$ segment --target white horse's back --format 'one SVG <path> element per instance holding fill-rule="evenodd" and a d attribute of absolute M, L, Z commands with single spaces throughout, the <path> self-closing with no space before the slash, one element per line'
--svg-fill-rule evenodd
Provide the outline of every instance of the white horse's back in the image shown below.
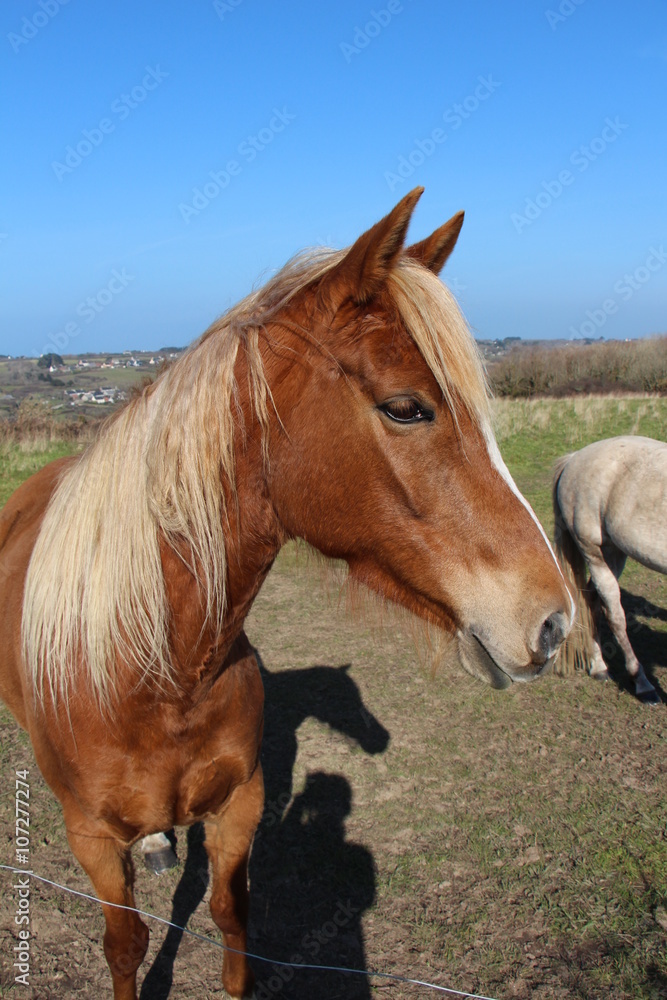
<path fill-rule="evenodd" d="M 585 556 L 587 548 L 611 542 L 627 556 L 658 572 L 667 573 L 667 443 L 643 437 L 623 436 L 596 442 L 571 455 L 565 464 L 557 486 L 558 501 L 565 520 Z"/>

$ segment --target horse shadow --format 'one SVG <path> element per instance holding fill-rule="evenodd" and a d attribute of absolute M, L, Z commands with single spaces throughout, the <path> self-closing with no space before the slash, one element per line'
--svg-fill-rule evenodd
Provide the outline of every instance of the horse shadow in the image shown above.
<path fill-rule="evenodd" d="M 664 702 L 667 702 L 667 694 L 657 678 L 657 668 L 667 668 L 667 645 L 664 632 L 659 631 L 638 620 L 638 616 L 654 619 L 658 621 L 667 621 L 667 610 L 642 597 L 620 588 L 622 605 L 626 616 L 626 629 L 628 638 L 636 655 L 643 667 L 647 676 Z M 600 645 L 609 670 L 609 676 L 618 687 L 635 696 L 634 682 L 625 668 L 624 656 L 609 627 L 605 615 L 599 614 L 598 619 Z"/>
<path fill-rule="evenodd" d="M 352 1000 L 371 998 L 366 977 L 280 966 L 278 961 L 335 966 L 366 970 L 361 918 L 375 897 L 375 864 L 368 849 L 346 841 L 345 820 L 351 809 L 352 790 L 344 776 L 317 771 L 308 774 L 304 791 L 292 799 L 293 771 L 298 749 L 297 729 L 311 716 L 344 735 L 351 745 L 371 755 L 385 751 L 390 734 L 364 705 L 359 689 L 349 674 L 349 666 L 319 666 L 271 674 L 256 653 L 265 690 L 264 734 L 261 754 L 265 785 L 265 810 L 254 841 L 250 862 L 251 901 L 248 950 L 272 958 L 274 964 L 253 960 L 259 997 L 304 1000 L 315 995 L 344 995 Z M 171 921 L 183 927 L 203 900 L 208 884 L 208 865 L 202 823 L 188 828 L 185 867 L 173 897 Z M 172 986 L 174 962 L 184 933 L 171 926 L 142 984 L 140 1000 L 167 1000 Z"/>
<path fill-rule="evenodd" d="M 203 899 L 208 885 L 208 858 L 204 844 L 205 837 L 203 823 L 196 823 L 187 829 L 187 850 L 183 871 L 173 897 L 170 919 L 172 923 L 184 927 Z M 167 1000 L 172 986 L 174 964 L 183 935 L 182 931 L 170 926 L 161 947 L 143 981 L 140 992 L 140 1000 Z M 170 840 L 175 841 L 171 831 L 168 835 Z"/>

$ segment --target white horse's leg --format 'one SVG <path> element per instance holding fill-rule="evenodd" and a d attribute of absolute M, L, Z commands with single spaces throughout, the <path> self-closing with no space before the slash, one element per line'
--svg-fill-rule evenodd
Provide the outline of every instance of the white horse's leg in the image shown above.
<path fill-rule="evenodd" d="M 591 579 L 601 600 L 613 634 L 625 657 L 626 668 L 634 680 L 636 695 L 643 701 L 656 702 L 660 700 L 653 686 L 646 676 L 643 668 L 636 656 L 628 639 L 625 614 L 621 603 L 620 590 L 615 569 L 620 576 L 626 558 L 618 552 L 618 559 L 610 558 L 606 552 L 607 560 L 587 558 L 591 574 Z"/>
<path fill-rule="evenodd" d="M 177 864 L 178 860 L 173 850 L 171 843 L 163 832 L 145 837 L 140 843 L 139 848 L 144 857 L 144 863 L 149 870 L 157 874 L 161 874 Z"/>
<path fill-rule="evenodd" d="M 592 657 L 589 672 L 590 676 L 597 680 L 607 680 L 609 675 L 607 666 L 602 655 L 602 650 L 596 637 L 592 641 Z"/>
<path fill-rule="evenodd" d="M 591 654 L 588 671 L 589 675 L 598 681 L 606 681 L 609 677 L 607 665 L 603 657 L 600 644 L 599 629 L 599 620 L 601 612 L 601 601 L 595 588 L 591 585 L 586 596 L 586 600 L 589 605 L 592 618 Z"/>

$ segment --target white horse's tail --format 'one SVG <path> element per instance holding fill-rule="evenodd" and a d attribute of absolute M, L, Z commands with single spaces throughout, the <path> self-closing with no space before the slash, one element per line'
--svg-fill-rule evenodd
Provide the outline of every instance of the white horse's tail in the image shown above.
<path fill-rule="evenodd" d="M 561 647 L 556 661 L 555 672 L 562 676 L 569 676 L 579 669 L 588 670 L 592 661 L 595 632 L 594 620 L 589 601 L 589 589 L 587 585 L 587 565 L 564 519 L 558 500 L 558 486 L 561 475 L 570 456 L 566 455 L 556 463 L 553 474 L 552 497 L 555 524 L 554 533 L 554 547 L 566 581 L 575 596 L 577 607 L 577 614 L 574 625 L 568 637 Z"/>

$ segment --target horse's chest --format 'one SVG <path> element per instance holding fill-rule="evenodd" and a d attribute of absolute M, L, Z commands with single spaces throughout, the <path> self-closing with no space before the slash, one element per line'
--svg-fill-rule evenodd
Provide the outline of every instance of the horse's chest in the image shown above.
<path fill-rule="evenodd" d="M 175 742 L 172 765 L 174 823 L 185 825 L 216 812 L 223 804 L 236 786 L 248 780 L 258 764 L 262 730 L 262 702 L 251 698 L 244 698 L 223 712 L 223 705 L 218 712 L 214 703 L 210 711 L 182 739 Z"/>
<path fill-rule="evenodd" d="M 141 710 L 128 706 L 123 731 L 102 738 L 99 728 L 90 734 L 90 750 L 95 766 L 77 774 L 78 796 L 85 810 L 110 824 L 119 835 L 128 840 L 177 825 L 186 825 L 213 815 L 222 807 L 234 789 L 252 776 L 258 763 L 262 732 L 263 690 L 254 659 L 243 668 L 232 669 L 220 685 L 215 685 L 197 705 L 163 705 Z"/>
<path fill-rule="evenodd" d="M 218 739 L 211 739 L 196 757 L 188 755 L 188 759 L 178 761 L 174 771 L 178 778 L 177 786 L 174 790 L 174 822 L 185 825 L 217 812 L 227 799 L 236 786 L 248 780 L 256 768 L 259 757 L 261 730 L 259 724 L 242 731 L 221 730 Z"/>

